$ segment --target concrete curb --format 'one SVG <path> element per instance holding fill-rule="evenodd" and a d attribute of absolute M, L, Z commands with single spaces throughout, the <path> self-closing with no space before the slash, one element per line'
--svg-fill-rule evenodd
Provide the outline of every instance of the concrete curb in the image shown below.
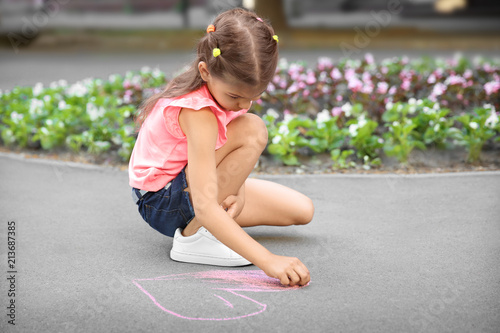
<path fill-rule="evenodd" d="M 296 178 L 379 178 L 435 178 L 439 177 L 494 176 L 500 176 L 500 170 L 492 171 L 476 171 L 429 173 L 418 173 L 408 174 L 386 173 L 381 174 L 367 173 L 339 173 L 307 174 L 269 174 L 251 173 L 249 177 L 260 178 L 266 178 L 270 179 L 281 178 L 291 179 Z M 77 168 L 87 170 L 116 171 L 119 172 L 126 172 L 128 171 L 116 166 L 89 164 L 78 162 L 41 158 L 31 158 L 22 153 L 0 152 L 0 158 L 6 158 L 18 161 L 22 161 L 46 165 L 51 165 L 57 167 L 66 167 Z"/>

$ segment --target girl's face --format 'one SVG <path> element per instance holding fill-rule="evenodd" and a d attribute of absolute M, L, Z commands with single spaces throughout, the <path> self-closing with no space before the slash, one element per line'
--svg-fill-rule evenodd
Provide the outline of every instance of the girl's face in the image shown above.
<path fill-rule="evenodd" d="M 207 83 L 207 87 L 217 103 L 226 111 L 238 111 L 242 109 L 249 109 L 254 101 L 259 99 L 267 87 L 255 87 L 236 82 L 227 82 L 210 75 L 204 62 L 200 62 L 199 67 L 200 73 L 203 79 Z"/>

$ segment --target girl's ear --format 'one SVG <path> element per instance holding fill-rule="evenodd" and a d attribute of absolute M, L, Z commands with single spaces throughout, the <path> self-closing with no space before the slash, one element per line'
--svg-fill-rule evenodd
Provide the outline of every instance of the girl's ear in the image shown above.
<path fill-rule="evenodd" d="M 203 81 L 207 82 L 210 76 L 210 74 L 208 70 L 207 64 L 205 62 L 201 61 L 198 64 L 198 68 L 200 75 L 203 80 Z"/>

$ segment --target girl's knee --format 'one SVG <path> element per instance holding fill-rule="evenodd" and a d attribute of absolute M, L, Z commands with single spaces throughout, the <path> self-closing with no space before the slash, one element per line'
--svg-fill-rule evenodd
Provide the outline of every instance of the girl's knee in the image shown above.
<path fill-rule="evenodd" d="M 301 202 L 300 209 L 296 216 L 295 223 L 297 225 L 304 225 L 309 223 L 312 221 L 314 214 L 314 209 L 315 211 L 314 205 L 311 199 L 307 197 Z"/>
<path fill-rule="evenodd" d="M 238 116 L 240 130 L 239 133 L 244 135 L 245 142 L 248 143 L 258 145 L 264 149 L 267 144 L 268 140 L 268 133 L 267 128 L 263 120 L 259 116 L 252 114 L 247 113 L 239 117 Z M 252 140 L 246 140 L 250 138 Z"/>

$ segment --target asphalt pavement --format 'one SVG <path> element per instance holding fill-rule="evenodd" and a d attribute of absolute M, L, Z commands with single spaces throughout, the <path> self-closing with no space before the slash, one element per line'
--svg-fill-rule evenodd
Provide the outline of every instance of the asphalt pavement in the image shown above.
<path fill-rule="evenodd" d="M 316 209 L 313 221 L 307 226 L 247 228 L 247 232 L 274 253 L 299 257 L 311 271 L 311 284 L 301 288 L 282 288 L 276 280 L 267 277 L 256 267 L 227 268 L 174 262 L 169 257 L 172 239 L 161 235 L 152 229 L 141 219 L 131 198 L 126 171 L 105 167 L 27 158 L 3 152 L 0 156 L 0 207 L 1 225 L 0 268 L 3 274 L 0 295 L 1 316 L 0 332 L 382 332 L 499 332 L 500 325 L 500 172 L 491 172 L 415 175 L 343 175 L 257 176 L 296 188 L 313 199 Z"/>

